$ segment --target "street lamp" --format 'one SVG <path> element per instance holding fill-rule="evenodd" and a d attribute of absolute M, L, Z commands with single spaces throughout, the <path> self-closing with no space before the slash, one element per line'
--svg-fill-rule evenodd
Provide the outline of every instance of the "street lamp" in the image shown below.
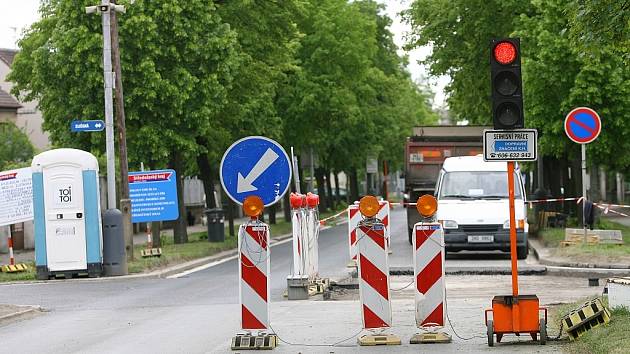
<path fill-rule="evenodd" d="M 113 103 L 112 90 L 114 79 L 114 75 L 112 71 L 111 55 L 110 10 L 123 13 L 126 11 L 123 5 L 110 4 L 110 0 L 102 0 L 101 4 L 96 6 L 89 6 L 85 8 L 87 14 L 99 13 L 102 18 L 103 42 L 103 56 L 105 107 L 106 152 L 107 162 L 107 191 L 108 209 L 116 209 L 115 163 L 114 140 Z M 121 182 L 126 184 L 126 181 Z"/>

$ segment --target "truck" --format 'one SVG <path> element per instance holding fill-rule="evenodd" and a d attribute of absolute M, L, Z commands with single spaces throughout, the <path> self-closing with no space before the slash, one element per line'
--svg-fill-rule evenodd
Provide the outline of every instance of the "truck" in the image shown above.
<path fill-rule="evenodd" d="M 420 216 L 415 207 L 407 203 L 415 203 L 419 197 L 425 194 L 435 194 L 436 183 L 444 160 L 449 157 L 460 156 L 475 156 L 483 153 L 483 131 L 493 127 L 481 126 L 467 126 L 424 126 L 414 127 L 412 136 L 408 137 L 405 144 L 405 185 L 404 200 L 407 213 L 408 237 L 410 244 L 412 240 L 412 233 L 413 225 L 420 221 Z"/>

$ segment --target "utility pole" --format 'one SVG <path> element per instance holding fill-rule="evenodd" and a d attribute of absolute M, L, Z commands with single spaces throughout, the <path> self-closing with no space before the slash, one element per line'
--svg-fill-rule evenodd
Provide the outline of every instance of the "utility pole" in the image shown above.
<path fill-rule="evenodd" d="M 111 51 L 115 76 L 115 85 L 114 90 L 116 109 L 115 108 L 119 143 L 119 155 L 121 190 L 121 196 L 120 205 L 123 215 L 123 229 L 128 259 L 133 259 L 133 233 L 131 219 L 131 202 L 129 198 L 128 171 L 128 164 L 126 138 L 126 131 L 123 89 L 119 45 L 117 11 L 110 11 L 111 21 L 111 42 L 112 46 Z M 112 1 L 114 5 L 116 1 Z"/>

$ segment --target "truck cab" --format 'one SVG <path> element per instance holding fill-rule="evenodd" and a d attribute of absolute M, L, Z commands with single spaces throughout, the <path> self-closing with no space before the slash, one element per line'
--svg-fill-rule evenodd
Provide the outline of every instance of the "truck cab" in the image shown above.
<path fill-rule="evenodd" d="M 444 238 L 447 253 L 465 250 L 491 250 L 510 251 L 510 226 L 508 196 L 507 162 L 485 162 L 481 155 L 473 156 L 451 157 L 445 160 L 439 175 L 435 195 L 438 201 L 437 219 L 443 224 L 445 234 Z M 527 258 L 528 250 L 525 188 L 517 165 L 514 178 L 515 210 L 517 233 L 517 259 Z"/>

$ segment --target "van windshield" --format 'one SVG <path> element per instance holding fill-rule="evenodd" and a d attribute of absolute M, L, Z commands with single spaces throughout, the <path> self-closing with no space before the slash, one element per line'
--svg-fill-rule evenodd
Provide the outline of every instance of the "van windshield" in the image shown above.
<path fill-rule="evenodd" d="M 499 199 L 508 198 L 508 189 L 507 176 L 505 172 L 483 171 L 477 172 L 464 171 L 460 172 L 448 172 L 443 175 L 441 186 L 439 194 L 439 198 L 450 199 Z M 518 178 L 515 172 L 515 198 L 522 199 L 522 193 Z"/>

